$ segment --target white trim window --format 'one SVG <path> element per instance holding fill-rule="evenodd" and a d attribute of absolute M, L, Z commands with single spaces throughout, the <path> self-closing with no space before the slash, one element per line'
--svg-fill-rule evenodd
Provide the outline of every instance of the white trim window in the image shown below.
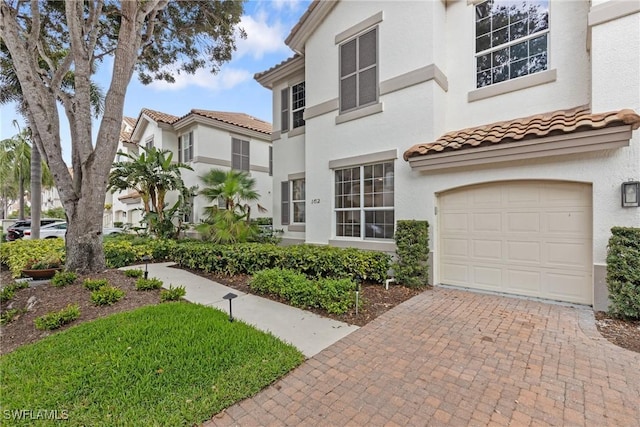
<path fill-rule="evenodd" d="M 335 194 L 334 205 L 335 213 L 336 237 L 353 237 L 363 239 L 393 239 L 395 222 L 394 213 L 394 163 L 390 161 L 379 163 L 359 166 L 335 170 Z"/>
<path fill-rule="evenodd" d="M 548 66 L 549 36 L 549 0 L 521 0 L 516 2 L 511 0 L 488 0 L 475 5 L 475 31 L 476 87 L 479 88 L 546 70 Z"/>
<path fill-rule="evenodd" d="M 305 81 L 294 85 L 281 90 L 281 132 L 285 132 L 305 125 L 304 114 L 306 101 L 305 86 Z M 289 124 L 291 124 L 291 128 L 290 130 Z"/>
<path fill-rule="evenodd" d="M 154 147 L 154 136 L 152 135 L 148 137 L 147 137 L 145 141 L 145 148 L 150 149 Z"/>
<path fill-rule="evenodd" d="M 250 172 L 250 145 L 249 141 L 241 140 L 237 138 L 232 138 L 232 169 L 243 171 Z"/>
<path fill-rule="evenodd" d="M 306 195 L 305 184 L 305 179 L 297 179 L 291 181 L 291 190 L 292 220 L 292 224 L 301 224 L 305 223 L 306 218 L 305 207 L 305 199 Z"/>
<path fill-rule="evenodd" d="M 375 27 L 340 45 L 340 112 L 342 113 L 376 103 L 378 102 L 378 76 L 377 27 Z"/>
<path fill-rule="evenodd" d="M 193 132 L 189 132 L 180 136 L 178 139 L 178 144 L 179 162 L 185 163 L 193 161 Z"/>

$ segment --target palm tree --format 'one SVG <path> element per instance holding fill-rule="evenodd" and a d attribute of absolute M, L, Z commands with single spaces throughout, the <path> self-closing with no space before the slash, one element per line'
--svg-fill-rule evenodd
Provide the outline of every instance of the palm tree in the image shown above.
<path fill-rule="evenodd" d="M 205 208 L 205 212 L 210 216 L 215 214 L 218 210 L 218 200 L 224 200 L 226 210 L 234 212 L 243 217 L 247 223 L 250 222 L 251 207 L 249 203 L 256 202 L 260 199 L 259 193 L 255 190 L 256 180 L 250 177 L 247 172 L 234 170 L 225 171 L 218 169 L 212 169 L 207 174 L 200 176 L 200 180 L 207 186 L 199 192 L 210 202 L 214 202 L 214 205 Z M 257 205 L 259 212 L 266 212 L 265 208 L 258 204 Z"/>
<path fill-rule="evenodd" d="M 161 223 L 165 221 L 165 199 L 168 191 L 179 191 L 183 193 L 185 186 L 181 176 L 181 169 L 194 170 L 189 166 L 182 163 L 172 163 L 173 153 L 168 150 L 159 150 L 154 147 L 148 148 L 142 147 L 143 152 L 138 155 L 120 152 L 118 154 L 124 156 L 127 160 L 114 163 L 109 178 L 108 189 L 113 192 L 117 191 L 136 190 L 142 199 L 147 220 L 151 218 L 151 213 L 155 214 L 155 221 Z M 147 221 L 149 231 L 153 231 L 151 222 Z"/>
<path fill-rule="evenodd" d="M 205 237 L 219 243 L 232 243 L 248 241 L 258 233 L 257 228 L 250 223 L 251 208 L 249 203 L 259 201 L 260 195 L 255 189 L 256 180 L 250 177 L 247 172 L 233 170 L 225 171 L 217 169 L 213 169 L 199 178 L 206 187 L 199 192 L 210 202 L 214 202 L 212 206 L 204 207 L 207 215 L 206 222 L 195 228 Z M 258 210 L 262 212 L 267 210 L 257 203 Z M 224 209 L 219 209 L 219 201 L 224 201 Z"/>

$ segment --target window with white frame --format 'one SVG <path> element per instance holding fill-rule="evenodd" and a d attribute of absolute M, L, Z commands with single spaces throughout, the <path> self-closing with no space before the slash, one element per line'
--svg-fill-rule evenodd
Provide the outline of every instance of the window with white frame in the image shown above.
<path fill-rule="evenodd" d="M 297 179 L 291 181 L 291 195 L 292 215 L 293 223 L 305 223 L 306 216 L 305 213 L 305 179 Z"/>
<path fill-rule="evenodd" d="M 193 197 L 189 197 L 185 202 L 183 209 L 183 222 L 188 223 L 193 223 L 194 221 L 194 199 Z"/>
<path fill-rule="evenodd" d="M 300 179 L 295 179 L 281 182 L 281 224 L 285 225 L 292 224 L 304 224 L 306 221 L 306 187 L 305 178 Z"/>
<path fill-rule="evenodd" d="M 232 138 L 232 168 L 237 170 L 249 172 L 250 170 L 250 145 L 249 141 L 242 140 L 237 138 Z"/>
<path fill-rule="evenodd" d="M 193 159 L 193 132 L 189 132 L 180 136 L 178 140 L 179 161 L 183 163 L 191 162 Z"/>
<path fill-rule="evenodd" d="M 475 25 L 476 87 L 479 88 L 546 70 L 548 66 L 549 34 L 549 0 L 488 0 L 475 5 Z"/>
<path fill-rule="evenodd" d="M 281 132 L 286 132 L 290 130 L 289 126 L 291 123 L 291 130 L 305 125 L 304 115 L 305 105 L 305 82 L 302 82 L 281 90 Z"/>
<path fill-rule="evenodd" d="M 369 239 L 393 239 L 395 222 L 394 213 L 394 165 L 392 161 L 335 170 L 335 214 L 336 236 Z"/>
<path fill-rule="evenodd" d="M 148 149 L 150 149 L 154 147 L 154 137 L 153 135 L 149 137 L 145 140 L 145 147 Z"/>
<path fill-rule="evenodd" d="M 340 45 L 340 112 L 345 112 L 376 103 L 378 99 L 377 44 L 377 28 L 374 28 Z"/>

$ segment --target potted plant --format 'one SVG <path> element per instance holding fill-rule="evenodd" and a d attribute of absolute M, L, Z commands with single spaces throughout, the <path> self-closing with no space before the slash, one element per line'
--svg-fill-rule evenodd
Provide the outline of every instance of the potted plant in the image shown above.
<path fill-rule="evenodd" d="M 62 261 L 60 257 L 56 255 L 51 255 L 40 259 L 33 259 L 29 260 L 22 271 L 23 275 L 31 277 L 35 279 L 50 279 L 58 271 L 62 269 Z"/>

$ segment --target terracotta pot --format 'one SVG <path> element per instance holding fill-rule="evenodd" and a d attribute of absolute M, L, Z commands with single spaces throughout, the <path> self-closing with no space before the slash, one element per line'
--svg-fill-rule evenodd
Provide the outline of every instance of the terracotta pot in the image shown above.
<path fill-rule="evenodd" d="M 53 277 L 57 271 L 61 271 L 61 268 L 53 268 L 49 269 L 27 270 L 22 270 L 22 274 L 26 276 L 30 277 L 34 279 L 49 279 Z"/>

